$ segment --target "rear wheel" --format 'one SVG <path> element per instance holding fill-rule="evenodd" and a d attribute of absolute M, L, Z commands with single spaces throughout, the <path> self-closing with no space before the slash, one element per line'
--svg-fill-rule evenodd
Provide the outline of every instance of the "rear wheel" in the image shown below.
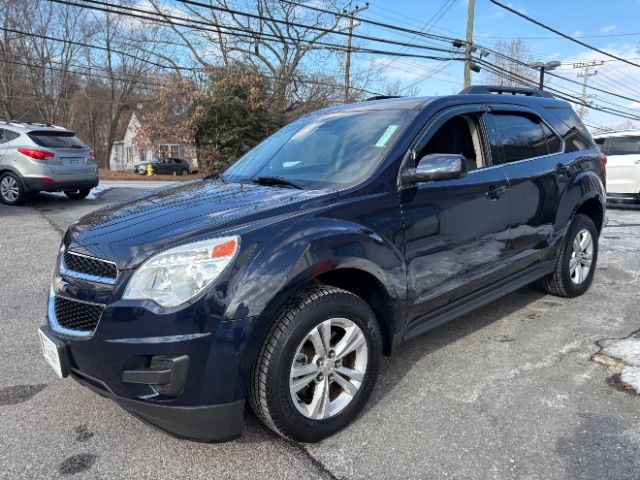
<path fill-rule="evenodd" d="M 576 297 L 586 292 L 592 283 L 597 261 L 598 249 L 598 231 L 591 218 L 579 213 L 575 218 L 568 231 L 554 271 L 542 279 L 542 285 L 547 292 L 558 296 L 569 297 Z"/>
<path fill-rule="evenodd" d="M 1 174 L 0 175 L 0 200 L 4 203 L 10 205 L 17 205 L 23 202 L 25 195 L 21 180 L 16 175 L 10 172 L 6 172 Z"/>
<path fill-rule="evenodd" d="M 73 200 L 78 200 L 86 198 L 90 192 L 91 189 L 87 188 L 86 189 L 82 189 L 65 191 L 64 192 L 67 197 Z"/>
<path fill-rule="evenodd" d="M 318 286 L 304 291 L 296 296 L 279 316 L 266 339 L 252 372 L 250 403 L 258 417 L 275 432 L 289 439 L 305 442 L 315 442 L 326 438 L 344 427 L 354 419 L 366 403 L 375 385 L 378 371 L 381 351 L 380 331 L 373 312 L 365 302 L 351 293 L 334 287 Z"/>

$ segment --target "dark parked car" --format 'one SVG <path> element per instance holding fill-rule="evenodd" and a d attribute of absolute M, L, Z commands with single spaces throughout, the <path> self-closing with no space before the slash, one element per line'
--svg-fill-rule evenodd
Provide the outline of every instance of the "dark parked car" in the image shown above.
<path fill-rule="evenodd" d="M 390 354 L 406 340 L 535 281 L 552 294 L 576 298 L 592 284 L 605 211 L 605 160 L 569 104 L 538 90 L 474 86 L 458 95 L 428 98 L 400 98 L 370 101 L 321 110 L 291 123 L 252 150 L 221 175 L 172 187 L 91 213 L 70 227 L 61 246 L 49 299 L 48 324 L 39 330 L 45 356 L 60 377 L 70 376 L 149 423 L 173 435 L 201 440 L 225 440 L 241 434 L 246 401 L 267 426 L 287 438 L 308 442 L 319 441 L 347 425 L 362 410 L 375 385 L 382 354 Z"/>
<path fill-rule="evenodd" d="M 147 166 L 152 164 L 154 174 L 167 175 L 187 175 L 191 173 L 191 169 L 190 165 L 186 160 L 178 158 L 163 157 L 154 160 L 150 162 L 146 162 L 135 165 L 135 172 L 144 175 L 147 173 Z"/>

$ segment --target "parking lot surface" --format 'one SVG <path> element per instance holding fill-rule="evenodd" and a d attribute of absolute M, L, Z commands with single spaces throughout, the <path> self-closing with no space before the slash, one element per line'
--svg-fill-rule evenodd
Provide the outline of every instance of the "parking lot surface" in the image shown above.
<path fill-rule="evenodd" d="M 599 264 L 592 289 L 580 299 L 560 299 L 527 287 L 407 343 L 402 350 L 383 362 L 379 384 L 365 412 L 348 428 L 319 444 L 299 445 L 282 440 L 265 429 L 250 413 L 240 440 L 221 444 L 200 444 L 169 437 L 143 424 L 109 401 L 68 379 L 58 380 L 42 358 L 35 329 L 45 322 L 45 309 L 51 274 L 63 231 L 77 218 L 97 208 L 139 192 L 138 185 L 119 182 L 95 199 L 75 202 L 59 196 L 41 194 L 22 207 L 0 207 L 0 478 L 130 478 L 147 479 L 198 478 L 267 478 L 578 479 L 640 479 L 640 396 L 615 384 L 602 362 L 601 348 L 608 342 L 640 335 L 640 208 L 610 208 L 601 240 Z"/>

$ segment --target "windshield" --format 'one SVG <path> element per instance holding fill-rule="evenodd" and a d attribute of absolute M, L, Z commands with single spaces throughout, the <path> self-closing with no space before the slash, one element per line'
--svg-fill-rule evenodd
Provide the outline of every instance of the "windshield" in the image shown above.
<path fill-rule="evenodd" d="M 338 188 L 357 183 L 366 177 L 379 164 L 406 126 L 417 114 L 411 110 L 385 110 L 381 111 L 340 112 L 308 116 L 291 123 L 265 140 L 247 153 L 223 173 L 224 180 L 242 182 L 267 177 L 277 177 L 288 180 L 304 188 Z"/>

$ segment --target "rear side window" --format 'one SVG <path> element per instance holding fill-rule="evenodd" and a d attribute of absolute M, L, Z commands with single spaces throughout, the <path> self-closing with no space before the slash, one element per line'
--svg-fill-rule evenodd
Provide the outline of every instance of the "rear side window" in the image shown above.
<path fill-rule="evenodd" d="M 0 144 L 5 143 L 7 143 L 19 137 L 21 135 L 17 133 L 6 129 L 0 129 Z"/>
<path fill-rule="evenodd" d="M 627 136 L 625 137 L 612 137 L 608 138 L 606 143 L 607 155 L 619 155 L 636 154 L 640 153 L 640 136 Z"/>
<path fill-rule="evenodd" d="M 37 131 L 29 132 L 28 135 L 35 143 L 42 147 L 53 148 L 88 148 L 73 132 L 67 131 L 48 131 L 44 130 L 42 131 Z"/>
<path fill-rule="evenodd" d="M 494 164 L 514 162 L 519 160 L 541 156 L 548 154 L 547 142 L 540 121 L 533 116 L 509 113 L 493 113 L 494 124 L 499 138 L 502 144 L 503 157 L 502 161 L 495 161 L 500 159 L 494 159 Z"/>
<path fill-rule="evenodd" d="M 554 127 L 560 134 L 565 143 L 565 152 L 571 152 L 583 150 L 591 148 L 595 145 L 590 134 L 574 111 L 569 107 L 563 107 L 561 108 L 547 108 L 547 111 L 551 112 L 557 121 L 553 123 Z"/>

